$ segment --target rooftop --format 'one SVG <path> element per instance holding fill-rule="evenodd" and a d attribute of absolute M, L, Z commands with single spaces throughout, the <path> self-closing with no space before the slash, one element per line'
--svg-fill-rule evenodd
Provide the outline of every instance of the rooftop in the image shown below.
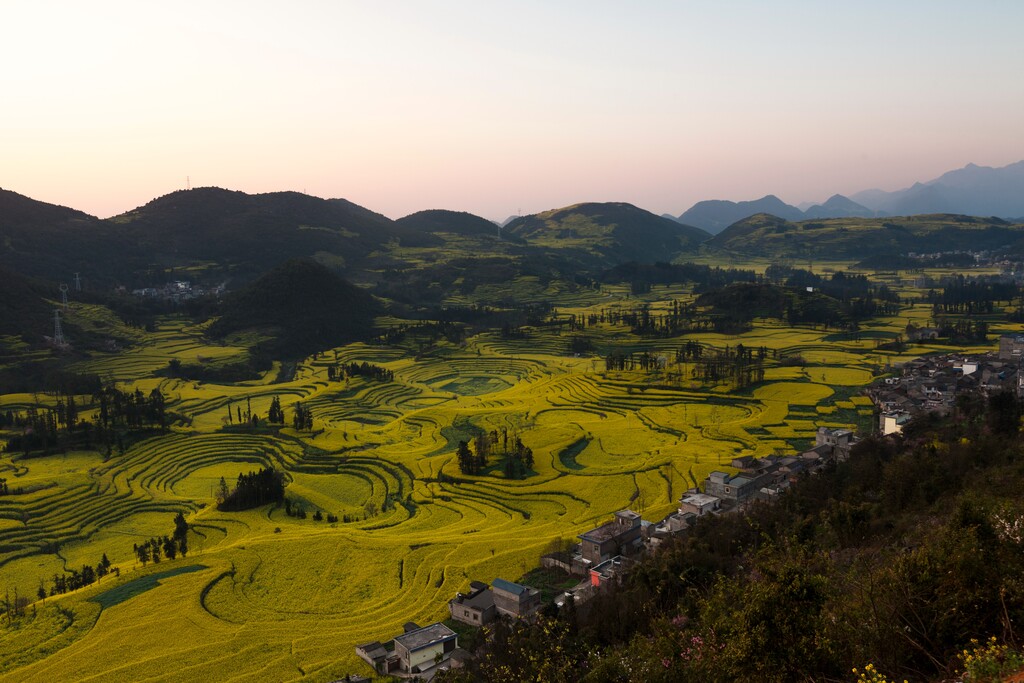
<path fill-rule="evenodd" d="M 492 584 L 493 588 L 515 595 L 520 595 L 529 591 L 529 587 L 514 583 L 497 577 Z"/>
<path fill-rule="evenodd" d="M 592 542 L 601 543 L 612 539 L 619 535 L 623 532 L 621 525 L 614 521 L 602 525 L 585 533 L 580 535 L 579 538 Z"/>
<path fill-rule="evenodd" d="M 461 595 L 455 598 L 453 602 L 480 610 L 484 610 L 494 605 L 494 598 L 493 593 L 489 588 L 472 592 L 468 595 Z"/>
<path fill-rule="evenodd" d="M 417 651 L 457 637 L 456 633 L 442 623 L 436 623 L 404 634 L 394 638 L 394 642 L 401 645 L 411 652 Z"/>
<path fill-rule="evenodd" d="M 693 493 L 685 495 L 681 498 L 681 504 L 688 504 L 700 507 L 714 503 L 719 500 L 717 497 L 701 493 Z"/>

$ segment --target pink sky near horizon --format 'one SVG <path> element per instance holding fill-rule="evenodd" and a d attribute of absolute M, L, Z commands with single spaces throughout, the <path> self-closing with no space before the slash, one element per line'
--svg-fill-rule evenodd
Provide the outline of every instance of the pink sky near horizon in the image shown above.
<path fill-rule="evenodd" d="M 0 45 L 0 187 L 106 218 L 186 186 L 218 186 L 252 193 L 291 190 L 347 199 L 394 218 L 429 207 L 464 210 L 496 220 L 584 201 L 627 201 L 657 213 L 679 214 L 701 199 L 753 199 L 772 193 L 793 204 L 874 188 L 895 190 L 966 165 L 1001 166 L 1024 159 L 1024 47 L 1015 33 L 1024 23 L 1024 3 L 864 2 L 849 6 L 809 2 L 650 2 L 633 7 L 611 1 L 550 3 L 406 2 L 181 2 L 170 5 L 100 0 L 18 3 L 5 8 Z"/>

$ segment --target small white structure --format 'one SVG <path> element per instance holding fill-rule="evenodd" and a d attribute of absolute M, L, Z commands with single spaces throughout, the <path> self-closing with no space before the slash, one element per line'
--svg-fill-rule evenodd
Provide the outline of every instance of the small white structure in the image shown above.
<path fill-rule="evenodd" d="M 897 434 L 902 433 L 903 427 L 910 419 L 911 416 L 905 412 L 891 412 L 889 413 L 883 413 L 880 418 L 880 428 L 883 435 Z"/>

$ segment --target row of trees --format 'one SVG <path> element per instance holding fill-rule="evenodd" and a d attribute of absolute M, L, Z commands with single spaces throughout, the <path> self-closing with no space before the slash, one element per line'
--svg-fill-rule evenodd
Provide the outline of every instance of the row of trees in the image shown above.
<path fill-rule="evenodd" d="M 44 580 L 40 579 L 37 595 L 39 600 L 44 600 L 48 595 L 52 596 L 67 593 L 92 584 L 98 581 L 109 574 L 120 575 L 120 569 L 112 565 L 105 552 L 95 567 L 87 564 L 82 566 L 81 570 L 72 569 L 61 574 L 54 574 L 48 591 Z"/>
<path fill-rule="evenodd" d="M 31 404 L 23 413 L 5 412 L 3 418 L 4 426 L 20 429 L 21 433 L 8 439 L 6 449 L 11 452 L 22 451 L 26 457 L 33 453 L 44 455 L 67 450 L 100 448 L 110 455 L 114 444 L 123 453 L 125 433 L 155 428 L 164 429 L 168 422 L 165 398 L 158 388 L 146 395 L 139 389 L 123 391 L 112 385 L 103 385 L 92 397 L 87 407 L 98 407 L 92 422 L 80 419 L 81 407 L 73 394 L 57 393 L 54 407 Z"/>
<path fill-rule="evenodd" d="M 362 377 L 382 382 L 389 382 L 394 380 L 394 373 L 389 369 L 365 362 L 361 363 L 353 362 L 348 364 L 332 365 L 328 366 L 327 370 L 328 374 L 328 379 L 332 381 L 337 381 L 343 378 Z"/>

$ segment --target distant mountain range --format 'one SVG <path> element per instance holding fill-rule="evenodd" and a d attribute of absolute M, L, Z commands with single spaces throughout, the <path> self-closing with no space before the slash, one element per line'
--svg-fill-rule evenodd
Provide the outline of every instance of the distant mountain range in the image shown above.
<path fill-rule="evenodd" d="M 699 202 L 674 220 L 717 234 L 732 224 L 759 213 L 765 213 L 791 221 L 831 218 L 906 216 L 926 214 L 957 214 L 977 216 L 994 216 L 1013 221 L 1024 216 L 1024 160 L 1001 168 L 982 167 L 972 164 L 945 174 L 933 180 L 917 183 L 906 189 L 890 192 L 874 189 L 857 193 L 849 197 L 837 194 L 822 204 L 811 205 L 805 210 L 785 203 L 772 194 L 757 200 L 736 202 L 723 200 L 708 200 Z"/>
<path fill-rule="evenodd" d="M 29 277 L 68 283 L 80 272 L 87 289 L 123 285 L 130 289 L 202 273 L 206 282 L 227 281 L 236 289 L 292 258 L 310 258 L 359 282 L 381 282 L 381 274 L 418 264 L 415 249 L 436 249 L 466 259 L 499 258 L 544 280 L 546 273 L 595 272 L 627 262 L 666 262 L 703 250 L 782 254 L 788 248 L 805 255 L 850 257 L 876 249 L 925 251 L 975 248 L 1024 250 L 1011 223 L 1024 215 L 1024 161 L 997 169 L 971 165 L 898 192 L 872 190 L 847 197 L 838 194 L 803 211 L 771 195 L 752 201 L 701 201 L 680 216 L 660 216 L 623 202 L 582 203 L 512 218 L 502 227 L 470 213 L 432 209 L 394 220 L 343 199 L 323 199 L 293 192 L 251 194 L 212 187 L 173 192 L 114 218 L 103 219 L 0 189 L 0 268 Z M 923 216 L 924 222 L 892 216 Z M 440 281 L 456 272 L 435 273 Z M 710 238 L 727 231 L 723 239 Z"/>

